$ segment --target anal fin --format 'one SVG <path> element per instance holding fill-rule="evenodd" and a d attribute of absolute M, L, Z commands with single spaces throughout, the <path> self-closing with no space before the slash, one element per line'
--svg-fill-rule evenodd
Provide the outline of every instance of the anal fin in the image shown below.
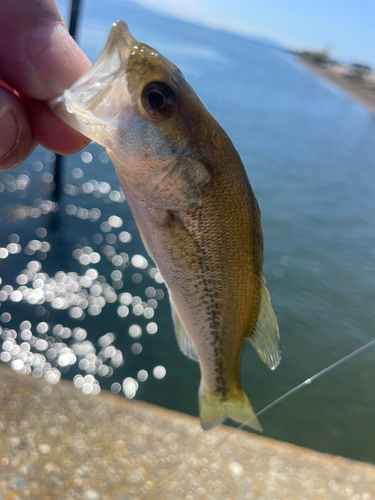
<path fill-rule="evenodd" d="M 253 330 L 248 337 L 248 339 L 252 344 L 255 350 L 261 359 L 269 368 L 273 370 L 277 367 L 281 360 L 279 331 L 276 317 L 270 301 L 270 295 L 265 283 L 263 276 L 262 279 L 259 311 L 256 324 Z"/>
<path fill-rule="evenodd" d="M 178 312 L 171 298 L 170 299 L 171 308 L 172 312 L 172 316 L 174 324 L 176 337 L 179 347 L 182 353 L 189 358 L 195 361 L 199 362 L 198 355 L 194 344 L 189 337 L 185 328 Z"/>

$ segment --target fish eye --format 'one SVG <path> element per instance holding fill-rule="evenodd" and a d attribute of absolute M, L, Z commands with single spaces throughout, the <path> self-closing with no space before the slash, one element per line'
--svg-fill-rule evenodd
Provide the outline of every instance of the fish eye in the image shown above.
<path fill-rule="evenodd" d="M 155 118 L 165 118 L 170 115 L 174 108 L 175 102 L 175 98 L 173 90 L 169 86 L 162 82 L 151 82 L 146 85 L 142 91 L 141 100 L 142 106 L 149 115 Z"/>

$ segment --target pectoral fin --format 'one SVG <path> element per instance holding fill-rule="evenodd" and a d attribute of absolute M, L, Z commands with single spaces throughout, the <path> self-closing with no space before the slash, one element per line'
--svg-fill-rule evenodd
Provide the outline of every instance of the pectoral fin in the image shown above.
<path fill-rule="evenodd" d="M 184 355 L 193 360 L 198 362 L 199 361 L 197 352 L 194 344 L 189 337 L 178 312 L 176 308 L 171 299 L 170 300 L 173 322 L 174 322 L 175 332 L 178 344 L 181 351 Z"/>
<path fill-rule="evenodd" d="M 261 359 L 270 369 L 274 370 L 278 365 L 281 359 L 279 330 L 276 317 L 271 305 L 269 292 L 266 286 L 264 278 L 262 277 L 260 304 L 259 311 L 256 324 L 248 339 L 252 344 L 257 353 Z"/>
<path fill-rule="evenodd" d="M 138 224 L 136 224 L 137 226 L 138 231 L 141 238 L 141 240 L 143 244 L 148 255 L 153 259 L 153 258 L 149 249 L 148 245 L 141 229 Z"/>

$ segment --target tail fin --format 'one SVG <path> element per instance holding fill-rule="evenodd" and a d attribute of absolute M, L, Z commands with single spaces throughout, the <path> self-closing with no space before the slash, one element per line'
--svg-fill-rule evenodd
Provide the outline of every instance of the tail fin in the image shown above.
<path fill-rule="evenodd" d="M 201 425 L 204 430 L 208 430 L 222 423 L 228 417 L 240 423 L 244 423 L 248 426 L 259 431 L 263 430 L 253 410 L 248 398 L 241 388 L 237 394 L 229 396 L 225 401 L 219 396 L 213 394 L 201 386 L 199 390 L 199 408 Z"/>

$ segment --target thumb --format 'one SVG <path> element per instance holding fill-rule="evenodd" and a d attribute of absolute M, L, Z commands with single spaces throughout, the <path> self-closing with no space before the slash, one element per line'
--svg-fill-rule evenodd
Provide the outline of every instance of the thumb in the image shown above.
<path fill-rule="evenodd" d="M 13 88 L 25 96 L 41 100 L 49 100 L 62 94 L 64 90 L 70 87 L 89 67 L 90 63 L 84 54 L 69 34 L 61 18 L 54 0 L 0 0 L 0 77 Z"/>

